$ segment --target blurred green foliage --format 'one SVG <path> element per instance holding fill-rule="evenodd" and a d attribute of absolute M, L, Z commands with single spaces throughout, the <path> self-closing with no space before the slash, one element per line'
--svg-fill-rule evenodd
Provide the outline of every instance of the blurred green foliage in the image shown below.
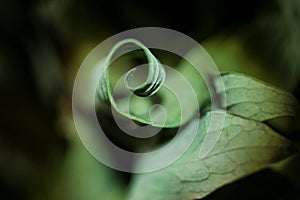
<path fill-rule="evenodd" d="M 0 3 L 0 79 L 1 99 L 0 132 L 0 199 L 41 199 L 54 200 L 58 199 L 75 200 L 114 199 L 124 198 L 130 175 L 114 171 L 105 167 L 90 156 L 79 142 L 74 127 L 70 125 L 71 115 L 71 91 L 76 72 L 88 52 L 99 43 L 108 37 L 121 31 L 133 28 L 147 26 L 158 26 L 177 30 L 194 38 L 203 45 L 221 70 L 242 72 L 271 83 L 294 93 L 299 100 L 300 94 L 300 54 L 299 50 L 300 38 L 300 1 L 296 0 L 239 1 L 235 0 L 228 0 L 165 2 L 154 0 L 148 3 L 137 1 L 101 1 L 83 0 L 73 1 L 69 0 L 25 1 L 12 0 Z M 300 181 L 300 157 L 295 157 L 269 170 L 264 171 L 229 185 L 205 198 L 207 199 L 299 199 Z M 290 139 L 299 144 L 299 119 L 293 119 L 270 122 L 275 129 L 283 130 Z"/>

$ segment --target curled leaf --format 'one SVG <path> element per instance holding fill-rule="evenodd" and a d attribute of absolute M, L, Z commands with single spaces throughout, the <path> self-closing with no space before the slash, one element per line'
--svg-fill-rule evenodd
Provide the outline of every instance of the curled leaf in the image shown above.
<path fill-rule="evenodd" d="M 103 64 L 107 67 L 109 66 L 113 59 L 115 52 L 120 50 L 124 45 L 133 44 L 142 49 L 147 58 L 148 64 L 148 75 L 146 81 L 139 85 L 135 86 L 132 82 L 138 68 L 131 69 L 123 78 L 125 87 L 122 86 L 113 88 L 110 81 L 109 67 L 100 80 L 98 91 L 100 100 L 108 102 L 118 113 L 130 119 L 149 125 L 168 128 L 173 127 L 177 127 L 185 123 L 195 115 L 198 113 L 198 103 L 194 88 L 186 77 L 172 68 L 165 68 L 153 54 L 143 44 L 136 40 L 132 39 L 127 39 L 121 41 L 114 46 Z M 153 104 L 159 104 L 162 109 L 153 109 Z M 114 90 L 122 98 L 115 98 Z M 202 92 L 198 87 L 198 93 Z"/>
<path fill-rule="evenodd" d="M 125 83 L 126 87 L 139 96 L 150 96 L 156 93 L 160 88 L 165 78 L 165 71 L 163 67 L 160 63 L 147 47 L 146 47 L 140 42 L 134 39 L 126 39 L 117 43 L 112 49 L 104 62 L 104 65 L 108 65 L 112 62 L 113 56 L 116 51 L 123 46 L 131 43 L 135 45 L 143 50 L 148 60 L 149 66 L 149 70 L 147 80 L 141 84 L 137 86 L 131 86 L 131 80 L 134 75 L 136 68 L 131 69 L 127 74 L 125 78 Z M 112 97 L 112 92 L 110 80 L 109 75 L 109 67 L 101 78 L 101 89 L 99 92 L 100 97 L 104 100 L 108 100 L 113 103 L 114 101 Z"/>

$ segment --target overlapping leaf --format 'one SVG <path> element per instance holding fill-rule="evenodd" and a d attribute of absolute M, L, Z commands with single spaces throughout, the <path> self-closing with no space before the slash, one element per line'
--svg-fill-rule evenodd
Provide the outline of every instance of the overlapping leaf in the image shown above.
<path fill-rule="evenodd" d="M 262 82 L 249 77 L 245 75 L 232 73 L 224 74 L 222 76 L 226 90 L 226 97 L 227 109 L 231 112 L 244 117 L 260 121 L 264 121 L 270 119 L 282 116 L 288 116 L 295 115 L 295 108 L 298 107 L 298 103 L 296 99 L 289 93 L 282 90 L 274 87 Z"/>
<path fill-rule="evenodd" d="M 208 113 L 204 118 L 200 119 L 200 125 L 194 142 L 187 152 L 179 159 L 174 163 L 168 167 L 155 172 L 135 176 L 135 180 L 131 186 L 132 190 L 128 199 L 133 200 L 141 199 L 146 200 L 165 200 L 198 199 L 207 195 L 220 187 L 264 168 L 273 163 L 285 158 L 295 152 L 295 149 L 291 143 L 263 123 L 243 118 L 227 113 L 225 124 L 220 136 L 212 149 L 204 158 L 199 158 L 199 150 L 205 135 L 210 133 L 206 131 L 210 123 L 211 115 L 225 114 L 221 111 Z M 192 121 L 182 134 L 188 134 L 196 123 Z"/>

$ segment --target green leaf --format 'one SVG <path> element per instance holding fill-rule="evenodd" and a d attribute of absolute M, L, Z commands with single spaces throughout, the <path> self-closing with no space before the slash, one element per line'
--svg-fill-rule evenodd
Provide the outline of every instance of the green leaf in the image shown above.
<path fill-rule="evenodd" d="M 224 115 L 224 111 L 214 111 L 206 114 L 203 118 L 194 120 L 200 120 L 200 125 L 197 131 L 197 135 L 194 142 L 184 155 L 171 165 L 155 172 L 135 175 L 134 180 L 131 186 L 131 190 L 128 200 L 165 200 L 170 199 L 174 200 L 189 199 L 197 199 L 202 198 L 219 188 L 238 179 L 244 177 L 264 168 L 273 163 L 281 160 L 293 154 L 296 150 L 294 146 L 287 140 L 266 125 L 260 122 L 247 119 L 227 113 L 224 127 L 221 131 L 216 143 L 209 140 L 205 142 L 204 138 L 213 132 L 207 132 L 212 115 Z M 212 145 L 211 151 L 201 159 L 199 156 L 200 147 Z M 195 129 L 196 121 L 192 121 L 181 134 L 184 135 L 190 134 L 190 131 Z"/>
<path fill-rule="evenodd" d="M 195 93 L 197 97 L 198 103 L 199 108 L 202 109 L 205 104 L 207 104 L 210 100 L 210 96 L 208 88 L 203 78 L 195 68 L 195 67 L 190 64 L 190 63 L 183 59 L 178 63 L 178 64 L 176 68 L 189 82 Z M 210 66 L 211 62 L 208 62 L 206 58 L 199 58 L 199 55 L 194 54 L 200 52 L 196 52 L 190 51 L 192 52 L 189 52 L 191 58 L 197 58 L 197 62 L 201 62 L 202 65 L 205 65 Z M 206 70 L 205 67 L 204 70 Z"/>
<path fill-rule="evenodd" d="M 295 115 L 295 108 L 298 107 L 298 103 L 294 96 L 289 93 L 268 84 L 242 74 L 230 73 L 221 75 L 224 82 L 226 92 L 226 96 L 227 110 L 234 114 L 254 120 L 263 121 L 283 116 L 288 116 Z"/>

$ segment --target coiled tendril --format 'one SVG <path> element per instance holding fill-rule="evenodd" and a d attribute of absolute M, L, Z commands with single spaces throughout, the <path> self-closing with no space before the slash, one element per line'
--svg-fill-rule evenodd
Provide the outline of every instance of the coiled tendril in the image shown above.
<path fill-rule="evenodd" d="M 136 72 L 136 67 L 127 72 L 124 81 L 126 87 L 135 94 L 142 97 L 150 96 L 154 94 L 159 90 L 163 83 L 166 77 L 166 73 L 164 68 L 157 58 L 153 55 L 149 49 L 140 42 L 134 39 L 124 39 L 114 45 L 112 49 L 109 53 L 103 64 L 107 67 L 111 63 L 113 55 L 118 49 L 127 44 L 131 43 L 137 46 L 142 49 L 146 56 L 147 57 L 149 69 L 146 81 L 141 84 L 137 86 L 131 86 L 131 82 L 135 72 Z M 109 68 L 103 73 L 100 82 L 100 86 L 99 95 L 102 100 L 112 102 L 112 91 L 109 76 Z"/>

